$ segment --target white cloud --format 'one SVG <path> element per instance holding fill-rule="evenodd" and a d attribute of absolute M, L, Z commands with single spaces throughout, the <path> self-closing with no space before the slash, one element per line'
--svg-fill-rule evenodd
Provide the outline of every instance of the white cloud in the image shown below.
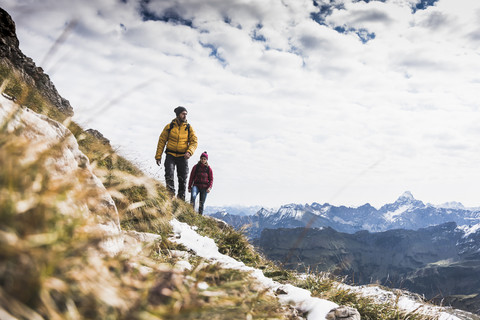
<path fill-rule="evenodd" d="M 322 25 L 311 19 L 311 13 L 319 11 L 312 1 L 176 0 L 150 1 L 146 6 L 153 20 L 142 21 L 140 1 L 28 1 L 6 1 L 3 6 L 16 21 L 22 51 L 39 63 L 71 20 L 79 21 L 66 40 L 49 59 L 47 69 L 59 91 L 74 107 L 76 121 L 101 131 L 124 153 L 161 179 L 163 174 L 154 164 L 153 158 L 159 133 L 174 116 L 173 108 L 178 105 L 188 106 L 189 118 L 199 137 L 199 148 L 189 166 L 195 163 L 201 151 L 208 150 L 215 173 L 214 191 L 209 196 L 207 205 L 239 203 L 272 206 L 293 202 L 328 202 L 348 205 L 371 204 L 380 205 L 397 197 L 405 190 L 411 190 L 417 198 L 433 203 L 455 200 L 470 206 L 479 206 L 473 189 L 478 190 L 480 174 L 477 165 L 479 160 L 478 99 L 480 62 L 477 55 L 480 5 L 473 1 L 440 0 L 425 10 L 411 11 L 415 1 L 357 2 L 345 0 L 342 9 L 334 9 Z M 364 44 L 356 33 L 361 29 L 376 35 Z M 177 21 L 160 21 L 172 16 L 176 14 Z M 345 33 L 336 32 L 335 27 L 344 27 Z"/>

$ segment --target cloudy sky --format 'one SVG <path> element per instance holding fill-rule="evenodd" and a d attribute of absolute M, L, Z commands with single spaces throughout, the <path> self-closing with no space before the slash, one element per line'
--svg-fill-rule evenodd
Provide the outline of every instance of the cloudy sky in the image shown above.
<path fill-rule="evenodd" d="M 289 203 L 327 202 L 338 205 L 358 206 L 368 202 L 377 207 L 394 200 L 407 189 L 418 199 L 435 204 L 456 200 L 467 206 L 480 206 L 480 17 L 480 0 L 470 0 L 121 0 L 0 0 L 0 5 L 11 14 L 16 24 L 21 49 L 49 74 L 61 95 L 69 100 L 75 111 L 74 119 L 84 127 L 100 130 L 121 153 L 162 181 L 164 171 L 155 165 L 154 154 L 160 132 L 174 117 L 173 109 L 179 105 L 187 106 L 189 121 L 199 137 L 199 146 L 190 164 L 191 168 L 203 150 L 208 150 L 215 177 L 214 188 L 207 201 L 207 205 L 235 204 L 273 206 Z"/>

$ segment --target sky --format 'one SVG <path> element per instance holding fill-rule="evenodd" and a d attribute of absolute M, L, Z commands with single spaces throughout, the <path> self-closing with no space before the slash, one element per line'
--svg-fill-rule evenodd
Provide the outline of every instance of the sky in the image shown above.
<path fill-rule="evenodd" d="M 382 1 L 322 0 L 0 0 L 0 4 L 15 20 L 21 50 L 45 70 L 62 96 L 70 101 L 75 113 L 73 120 L 84 127 L 97 129 L 109 139 L 116 150 L 162 182 L 165 170 L 156 166 L 154 158 L 158 138 L 162 130 L 175 116 L 173 109 L 179 105 L 187 107 L 189 122 L 198 136 L 199 145 L 190 162 L 191 169 L 203 151 L 207 151 L 214 176 L 213 188 L 205 205 L 257 205 L 273 207 L 289 203 L 328 203 L 336 205 L 357 206 L 367 203 L 377 207 L 393 201 L 407 189 L 418 199 L 434 205 L 456 200 L 468 207 L 480 207 L 480 118 L 478 93 L 480 89 L 480 2 L 475 0 L 386 0 Z"/>

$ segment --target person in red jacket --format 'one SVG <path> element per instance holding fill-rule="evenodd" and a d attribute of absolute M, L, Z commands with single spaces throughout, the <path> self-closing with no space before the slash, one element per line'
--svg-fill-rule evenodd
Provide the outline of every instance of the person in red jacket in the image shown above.
<path fill-rule="evenodd" d="M 200 195 L 200 200 L 199 204 L 198 213 L 202 215 L 204 209 L 204 205 L 207 195 L 211 190 L 213 183 L 213 172 L 211 168 L 208 163 L 208 155 L 206 151 L 201 154 L 199 162 L 193 167 L 191 172 L 188 186 L 188 190 L 191 194 L 191 198 L 190 202 L 193 207 L 195 207 L 195 201 L 198 194 Z"/>

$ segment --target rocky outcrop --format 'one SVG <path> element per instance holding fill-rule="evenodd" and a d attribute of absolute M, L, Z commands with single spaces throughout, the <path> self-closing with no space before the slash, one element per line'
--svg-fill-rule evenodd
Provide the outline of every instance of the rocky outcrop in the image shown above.
<path fill-rule="evenodd" d="M 19 41 L 16 35 L 16 29 L 15 24 L 10 15 L 0 7 L 0 63 L 4 64 L 15 69 L 24 80 L 27 83 L 37 88 L 41 94 L 59 110 L 67 116 L 73 116 L 73 109 L 68 100 L 61 97 L 47 74 L 46 75 L 41 67 L 37 67 L 32 59 L 24 55 L 19 48 Z"/>
<path fill-rule="evenodd" d="M 105 137 L 104 136 L 102 133 L 94 129 L 88 129 L 84 132 L 86 132 L 94 137 L 99 140 L 102 144 L 106 145 L 110 145 L 110 140 Z"/>
<path fill-rule="evenodd" d="M 105 252 L 114 255 L 123 249 L 124 241 L 120 226 L 118 213 L 114 201 L 102 183 L 93 173 L 88 159 L 79 149 L 78 143 L 72 133 L 62 124 L 47 117 L 36 113 L 26 108 L 21 107 L 2 95 L 0 99 L 0 125 L 11 134 L 26 139 L 29 144 L 28 152 L 23 156 L 23 161 L 32 162 L 46 154 L 48 158 L 45 163 L 49 181 L 56 182 L 68 181 L 71 186 L 70 194 L 88 194 L 83 202 L 79 202 L 68 196 L 64 199 L 59 199 L 58 207 L 67 208 L 66 212 L 82 212 L 90 216 L 95 221 L 87 231 L 100 233 L 104 239 L 101 245 Z"/>

